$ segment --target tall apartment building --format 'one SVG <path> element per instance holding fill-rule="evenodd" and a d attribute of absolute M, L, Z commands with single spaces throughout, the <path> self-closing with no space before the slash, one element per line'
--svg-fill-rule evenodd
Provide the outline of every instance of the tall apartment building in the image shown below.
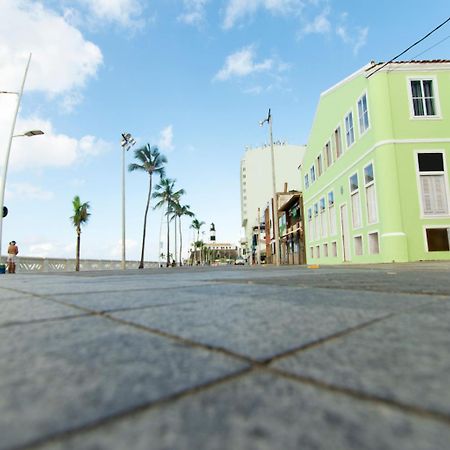
<path fill-rule="evenodd" d="M 307 257 L 309 262 L 334 264 L 343 262 L 366 263 L 450 259 L 450 99 L 450 61 L 446 60 L 396 62 L 385 65 L 374 63 L 362 68 L 321 95 L 302 169 L 306 233 Z"/>
<path fill-rule="evenodd" d="M 259 222 L 264 222 L 264 212 L 273 195 L 271 156 L 271 149 L 269 144 L 261 147 L 247 148 L 241 160 L 240 169 L 241 207 L 242 226 L 244 230 L 247 250 L 251 248 L 253 228 L 258 225 L 258 208 L 260 209 Z M 274 156 L 277 193 L 283 191 L 286 182 L 289 190 L 299 190 L 301 181 L 298 169 L 302 162 L 306 150 L 306 146 L 292 145 L 276 142 L 274 146 Z"/>

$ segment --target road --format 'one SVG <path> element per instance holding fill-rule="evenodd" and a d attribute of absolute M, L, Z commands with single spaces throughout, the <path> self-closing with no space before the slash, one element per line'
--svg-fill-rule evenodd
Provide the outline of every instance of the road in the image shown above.
<path fill-rule="evenodd" d="M 0 276 L 0 449 L 212 449 L 441 450 L 450 448 L 450 262 L 368 266 L 308 267 L 235 267 L 231 266 L 53 274 L 21 274 Z"/>

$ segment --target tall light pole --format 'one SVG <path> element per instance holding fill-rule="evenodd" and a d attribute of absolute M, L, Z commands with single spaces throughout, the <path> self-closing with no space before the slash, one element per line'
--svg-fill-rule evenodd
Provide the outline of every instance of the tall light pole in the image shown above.
<path fill-rule="evenodd" d="M 122 133 L 121 143 L 122 151 L 122 255 L 121 266 L 122 270 L 126 270 L 126 246 L 125 242 L 126 238 L 125 222 L 125 172 L 125 154 L 136 142 L 130 133 Z"/>
<path fill-rule="evenodd" d="M 269 107 L 267 118 L 259 122 L 261 127 L 266 123 L 268 123 L 269 127 L 270 146 L 271 154 L 272 185 L 273 201 L 273 206 L 272 210 L 273 216 L 273 220 L 275 252 L 275 265 L 280 265 L 279 245 L 278 218 L 278 208 L 276 194 L 276 180 L 275 167 L 274 150 L 273 143 L 272 120 L 271 110 Z"/>
<path fill-rule="evenodd" d="M 2 242 L 2 235 L 3 215 L 4 199 L 6 182 L 7 172 L 12 142 L 14 135 L 15 126 L 22 97 L 32 54 L 30 53 L 25 70 L 20 90 L 18 92 L 0 91 L 0 94 L 10 94 L 17 95 L 17 102 L 10 131 L 7 149 L 6 152 L 1 173 L 0 190 L 0 254 L 1 256 Z M 31 136 L 44 133 L 39 130 L 34 130 L 17 136 Z"/>

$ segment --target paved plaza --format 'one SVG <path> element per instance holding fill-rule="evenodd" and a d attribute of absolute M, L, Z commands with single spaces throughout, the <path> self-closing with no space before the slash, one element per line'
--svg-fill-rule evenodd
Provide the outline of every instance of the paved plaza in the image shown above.
<path fill-rule="evenodd" d="M 450 448 L 450 263 L 427 263 L 309 268 L 305 267 L 240 267 L 182 268 L 53 274 L 0 275 L 0 449 L 84 449 L 133 450 L 211 449 L 442 450 Z"/>

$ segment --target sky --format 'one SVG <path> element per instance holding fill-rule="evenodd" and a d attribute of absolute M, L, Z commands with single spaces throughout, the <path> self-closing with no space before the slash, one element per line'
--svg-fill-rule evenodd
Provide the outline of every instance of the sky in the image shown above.
<path fill-rule="evenodd" d="M 272 110 L 274 139 L 301 145 L 307 143 L 320 93 L 373 60 L 385 62 L 425 35 L 449 16 L 448 0 L 435 0 L 429 9 L 419 0 L 40 0 L 0 0 L 0 91 L 19 91 L 29 53 L 32 58 L 14 134 L 33 129 L 43 129 L 45 136 L 13 138 L 4 198 L 10 214 L 3 221 L 3 254 L 9 241 L 16 240 L 22 256 L 74 258 L 76 234 L 70 220 L 73 196 L 79 195 L 82 202 L 89 202 L 91 217 L 82 231 L 81 258 L 121 259 L 122 132 L 131 133 L 137 142 L 134 148 L 154 144 L 167 158 L 166 175 L 176 180 L 176 187 L 187 192 L 180 201 L 190 206 L 196 217 L 203 222 L 206 240 L 211 221 L 215 223 L 217 241 L 238 244 L 241 234 L 239 167 L 246 146 L 255 147 L 268 142 L 268 129 L 258 124 Z M 126 227 L 127 259 L 139 259 L 148 182 L 146 173 L 126 172 Z M 450 25 L 446 25 L 408 53 L 401 59 L 448 59 L 450 55 Z M 17 96 L 0 93 L 0 165 L 3 165 Z M 150 209 L 145 260 L 158 260 L 162 211 Z M 185 249 L 194 237 L 188 217 L 183 223 Z M 133 163 L 133 149 L 126 153 L 126 165 Z"/>

